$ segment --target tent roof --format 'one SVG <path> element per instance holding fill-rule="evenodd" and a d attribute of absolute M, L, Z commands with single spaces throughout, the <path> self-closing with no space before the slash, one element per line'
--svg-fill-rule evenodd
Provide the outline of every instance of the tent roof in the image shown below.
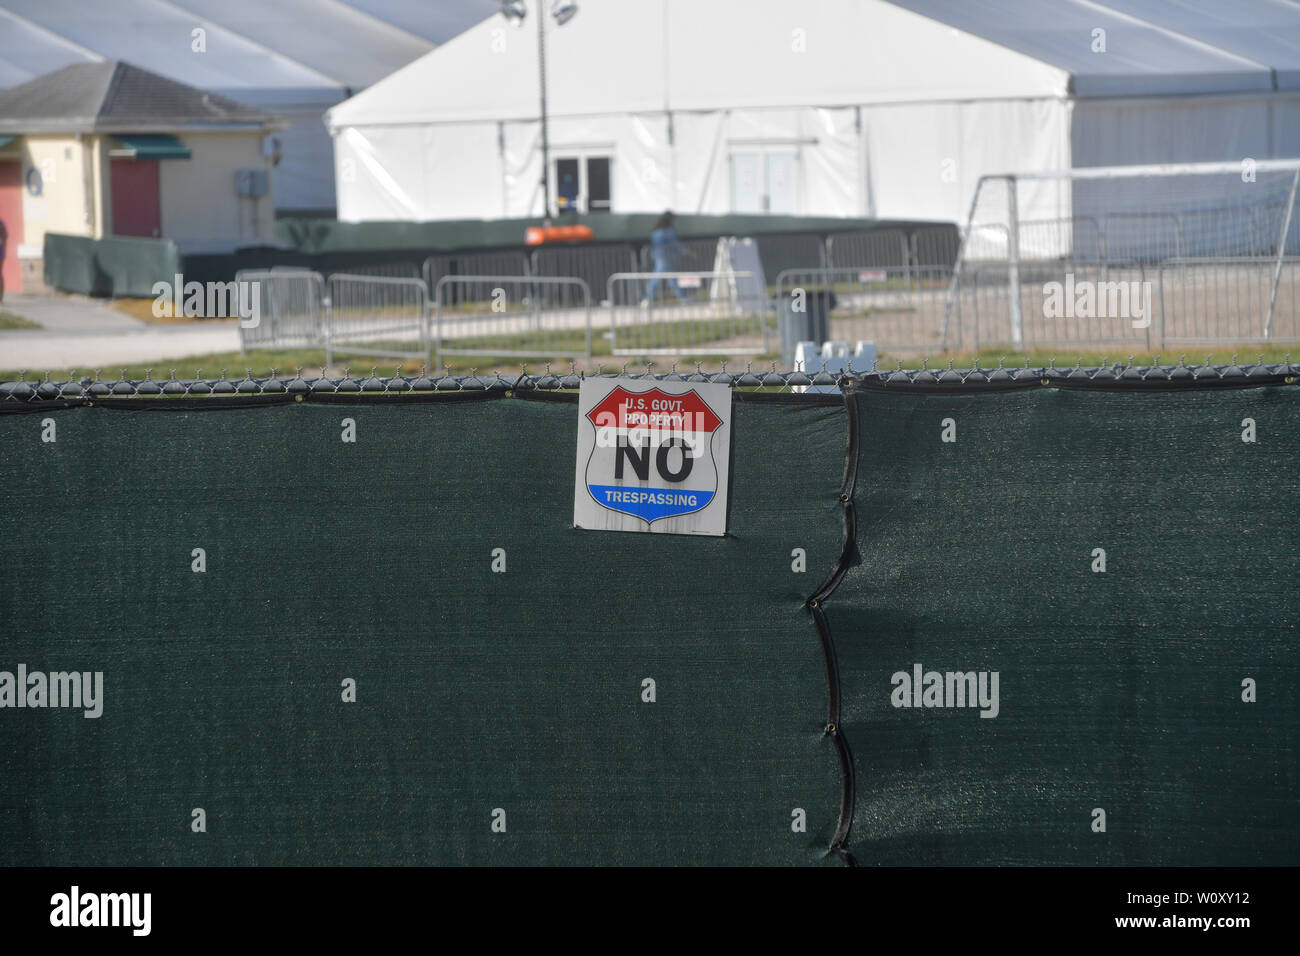
<path fill-rule="evenodd" d="M 16 85 L 71 63 L 121 59 L 178 81 L 261 105 L 292 103 L 319 107 L 333 103 L 385 76 L 482 18 L 485 5 L 497 9 L 489 0 L 378 0 L 95 0 L 0 0 L 0 88 Z M 205 29 L 206 52 L 191 50 L 191 30 Z"/>
<path fill-rule="evenodd" d="M 1271 67 L 1275 71 L 1278 89 L 1300 89 L 1300 7 L 1285 0 L 1262 0 L 1249 4 L 1248 15 L 1243 17 L 1240 2 L 1225 3 L 1220 0 L 1105 0 L 1105 5 L 1112 9 L 1176 30 L 1179 34 Z"/>
<path fill-rule="evenodd" d="M 271 126 L 275 118 L 227 99 L 165 78 L 118 61 L 74 64 L 0 93 L 0 132 L 34 133 L 39 132 L 145 131 L 164 128 Z"/>
<path fill-rule="evenodd" d="M 1283 0 L 1013 0 L 889 0 L 896 5 L 1067 71 L 1071 76 L 1071 91 L 1080 96 L 1211 94 L 1300 88 L 1300 6 Z M 1093 52 L 1093 30 L 1105 29 L 1106 52 Z"/>
<path fill-rule="evenodd" d="M 756 106 L 848 105 L 869 102 L 1066 94 L 1066 72 L 878 0 L 826 0 L 812 5 L 782 0 L 640 0 L 582 0 L 577 16 L 561 28 L 548 20 L 548 98 L 550 111 L 556 116 Z M 535 11 L 517 29 L 495 15 L 329 112 L 331 127 L 383 124 L 528 119 L 538 115 L 538 75 Z"/>
<path fill-rule="evenodd" d="M 548 101 L 555 116 L 699 109 L 804 106 L 1032 97 L 1158 96 L 1300 89 L 1300 4 L 1279 0 L 1012 0 L 821 0 L 816 5 L 779 0 L 583 0 L 578 15 L 561 28 L 548 19 Z M 326 120 L 333 127 L 536 118 L 538 94 L 535 6 L 519 28 L 494 15 L 333 110 Z M 1092 52 L 1095 29 L 1106 30 L 1106 52 Z"/>
<path fill-rule="evenodd" d="M 435 45 L 443 43 L 453 38 L 472 25 L 496 14 L 500 8 L 500 0 L 441 0 L 431 3 L 426 0 L 345 0 L 349 5 L 368 14 L 377 19 L 394 25 Z"/>

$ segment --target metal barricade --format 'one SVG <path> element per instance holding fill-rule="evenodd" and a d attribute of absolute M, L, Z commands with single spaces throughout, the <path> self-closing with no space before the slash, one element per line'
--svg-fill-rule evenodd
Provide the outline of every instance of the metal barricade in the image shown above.
<path fill-rule="evenodd" d="M 408 279 L 419 279 L 421 275 L 420 267 L 413 262 L 407 261 L 375 263 L 360 265 L 349 265 L 345 268 L 324 270 L 327 277 L 338 274 L 345 274 L 351 276 L 361 276 Z"/>
<path fill-rule="evenodd" d="M 670 254 L 669 264 L 681 271 L 709 271 L 714 269 L 718 246 L 718 239 L 688 239 L 679 241 Z M 654 270 L 653 245 L 645 244 L 639 249 L 639 271 L 650 272 Z"/>
<path fill-rule="evenodd" d="M 907 234 L 899 230 L 860 230 L 831 234 L 827 240 L 827 265 L 832 268 L 905 268 L 909 265 L 910 252 Z"/>
<path fill-rule="evenodd" d="M 827 266 L 825 244 L 819 235 L 807 233 L 791 233 L 787 234 L 760 234 L 753 237 L 758 246 L 759 255 L 765 274 L 771 276 L 788 269 L 804 269 L 823 268 Z"/>
<path fill-rule="evenodd" d="M 951 268 L 939 266 L 896 266 L 887 268 L 787 269 L 778 275 L 776 284 L 779 303 L 804 304 L 809 296 L 829 292 L 835 297 L 829 329 L 830 340 L 852 344 L 859 341 L 873 341 L 878 350 L 929 351 L 945 347 L 941 339 L 952 274 Z M 959 320 L 950 333 L 946 348 L 959 346 L 961 325 Z"/>
<path fill-rule="evenodd" d="M 338 352 L 405 359 L 429 359 L 428 309 L 425 285 L 421 278 L 397 278 L 340 273 L 331 276 L 328 281 L 329 298 L 323 337 L 327 364 L 333 364 L 333 356 Z"/>
<path fill-rule="evenodd" d="M 955 264 L 962 241 L 960 233 L 955 226 L 929 226 L 915 229 L 910 238 L 912 263 L 921 266 L 941 266 L 950 268 Z"/>
<path fill-rule="evenodd" d="M 541 277 L 576 278 L 584 282 L 589 289 L 603 289 L 612 274 L 636 270 L 636 250 L 632 245 L 614 244 L 610 245 L 566 245 L 544 246 L 533 250 L 530 261 L 530 274 Z"/>
<path fill-rule="evenodd" d="M 1021 342 L 1016 346 L 1011 324 L 1011 287 L 1009 270 L 1005 265 L 984 263 L 973 267 L 976 307 L 973 312 L 978 324 L 976 334 L 982 344 L 1021 347 L 1117 345 L 1146 352 L 1158 341 L 1158 303 L 1152 283 L 1154 268 L 1141 262 L 1056 262 L 1025 260 L 1019 263 Z"/>
<path fill-rule="evenodd" d="M 485 252 L 436 254 L 425 259 L 421 270 L 429 293 L 433 297 L 438 281 L 447 276 L 486 277 L 497 276 L 522 277 L 530 274 L 527 254 L 516 250 L 502 250 Z M 447 286 L 446 295 L 469 294 L 473 288 L 472 284 L 464 287 Z"/>
<path fill-rule="evenodd" d="M 436 365 L 441 366 L 444 355 L 463 355 L 535 358 L 591 358 L 592 352 L 591 293 L 586 282 L 573 277 L 509 276 L 443 276 L 435 286 L 432 336 Z"/>
<path fill-rule="evenodd" d="M 744 280 L 754 278 L 752 273 L 740 271 L 685 271 L 677 272 L 635 272 L 610 275 L 606 284 L 611 354 L 618 356 L 754 355 L 767 353 L 773 306 L 765 291 L 756 290 Z"/>
<path fill-rule="evenodd" d="M 1186 244 L 1179 216 L 1167 213 L 1111 212 L 1103 217 L 1103 238 L 1107 261 L 1143 261 L 1152 262 L 1167 258 L 1177 258 L 1183 255 Z"/>
<path fill-rule="evenodd" d="M 242 320 L 239 324 L 241 353 L 246 354 L 250 348 L 263 349 L 318 347 L 322 341 L 325 316 L 325 299 L 323 278 L 318 272 L 296 269 L 242 270 L 235 275 L 235 283 L 251 283 L 257 315 L 254 323 L 247 327 Z"/>
<path fill-rule="evenodd" d="M 1170 259 L 1160 263 L 1158 274 L 1158 296 L 1164 341 L 1173 344 L 1206 344 L 1284 342 L 1300 341 L 1300 258 L 1261 257 L 1213 257 Z"/>

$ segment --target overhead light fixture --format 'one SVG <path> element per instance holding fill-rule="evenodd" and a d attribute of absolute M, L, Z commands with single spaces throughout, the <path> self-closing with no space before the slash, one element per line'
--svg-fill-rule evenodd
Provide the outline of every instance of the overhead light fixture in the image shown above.
<path fill-rule="evenodd" d="M 502 0 L 500 13 L 509 21 L 516 26 L 522 24 L 527 12 L 524 0 Z"/>
<path fill-rule="evenodd" d="M 556 0 L 552 7 L 552 14 L 558 25 L 563 25 L 573 18 L 579 10 L 577 4 L 568 0 Z"/>

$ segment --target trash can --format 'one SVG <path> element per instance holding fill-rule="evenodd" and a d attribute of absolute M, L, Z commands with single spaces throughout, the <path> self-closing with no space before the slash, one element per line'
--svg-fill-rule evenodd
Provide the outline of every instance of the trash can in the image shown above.
<path fill-rule="evenodd" d="M 792 369 L 798 343 L 802 341 L 813 341 L 820 345 L 830 339 L 830 315 L 837 302 L 833 291 L 826 289 L 795 289 L 781 299 L 779 320 L 783 366 L 787 370 Z"/>

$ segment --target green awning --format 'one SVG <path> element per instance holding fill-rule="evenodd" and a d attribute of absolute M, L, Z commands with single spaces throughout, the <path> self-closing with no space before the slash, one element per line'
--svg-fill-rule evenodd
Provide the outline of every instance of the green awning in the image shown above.
<path fill-rule="evenodd" d="M 175 136 L 163 134 L 119 135 L 114 137 L 122 148 L 110 150 L 110 156 L 125 157 L 146 160 L 169 159 L 188 159 L 192 156 L 189 148 L 185 147 Z"/>
<path fill-rule="evenodd" d="M 0 135 L 0 149 L 3 149 L 18 138 L 15 136 L 10 136 Z"/>

